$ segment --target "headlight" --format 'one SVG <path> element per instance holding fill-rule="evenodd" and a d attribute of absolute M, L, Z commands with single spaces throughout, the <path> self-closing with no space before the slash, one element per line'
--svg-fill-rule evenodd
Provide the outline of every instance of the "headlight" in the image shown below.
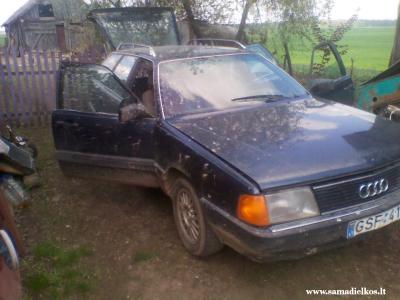
<path fill-rule="evenodd" d="M 237 212 L 238 218 L 247 223 L 258 226 L 263 226 L 307 218 L 319 215 L 320 213 L 313 194 L 310 188 L 298 188 L 265 195 L 241 195 L 238 202 Z"/>
<path fill-rule="evenodd" d="M 8 153 L 10 149 L 10 148 L 6 143 L 1 140 L 1 137 L 0 140 L 0 153 L 8 154 Z"/>
<path fill-rule="evenodd" d="M 286 222 L 301 219 L 312 217 L 320 214 L 319 209 L 316 202 L 313 194 L 310 188 L 298 188 L 296 189 L 288 190 L 276 193 L 266 195 L 267 206 L 269 214 L 270 224 Z"/>

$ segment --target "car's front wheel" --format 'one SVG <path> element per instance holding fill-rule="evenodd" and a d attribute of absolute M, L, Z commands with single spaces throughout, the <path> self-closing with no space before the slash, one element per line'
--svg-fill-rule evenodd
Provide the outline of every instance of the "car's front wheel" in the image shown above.
<path fill-rule="evenodd" d="M 192 255 L 201 257 L 210 255 L 215 253 L 222 249 L 223 246 L 215 234 L 207 223 L 199 200 L 191 184 L 186 179 L 180 178 L 175 181 L 173 192 L 173 201 L 174 217 L 178 233 L 184 246 Z"/>

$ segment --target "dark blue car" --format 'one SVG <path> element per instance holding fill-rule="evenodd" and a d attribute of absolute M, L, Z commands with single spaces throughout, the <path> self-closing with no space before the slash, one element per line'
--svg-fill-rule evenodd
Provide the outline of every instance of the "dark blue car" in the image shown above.
<path fill-rule="evenodd" d="M 368 236 L 370 232 L 400 220 L 400 152 L 399 125 L 371 114 L 337 103 L 314 99 L 302 86 L 278 67 L 260 55 L 236 49 L 194 46 L 172 46 L 150 47 L 140 46 L 114 52 L 100 65 L 63 64 L 60 71 L 57 107 L 53 114 L 53 128 L 57 157 L 64 172 L 70 175 L 103 179 L 146 187 L 161 188 L 172 199 L 177 230 L 185 248 L 195 256 L 211 255 L 227 245 L 254 260 L 263 261 L 297 258 Z"/>

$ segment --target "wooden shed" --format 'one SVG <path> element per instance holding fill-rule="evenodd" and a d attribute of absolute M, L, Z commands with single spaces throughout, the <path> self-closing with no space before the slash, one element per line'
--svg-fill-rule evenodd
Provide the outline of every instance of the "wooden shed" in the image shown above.
<path fill-rule="evenodd" d="M 82 0 L 30 0 L 19 9 L 2 25 L 5 29 L 7 35 L 9 48 L 24 49 L 59 50 L 66 52 L 72 51 L 81 45 L 84 39 L 84 28 L 83 24 L 88 10 L 87 4 Z"/>

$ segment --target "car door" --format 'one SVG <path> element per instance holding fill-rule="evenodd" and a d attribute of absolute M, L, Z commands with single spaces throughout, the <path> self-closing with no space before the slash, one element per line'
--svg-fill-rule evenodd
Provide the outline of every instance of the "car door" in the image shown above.
<path fill-rule="evenodd" d="M 157 120 L 153 117 L 143 118 L 120 124 L 118 112 L 122 101 L 138 102 L 138 98 L 134 96 L 114 73 L 105 66 L 89 64 L 64 63 L 60 70 L 58 89 L 57 109 L 53 112 L 52 125 L 57 157 L 63 172 L 68 175 L 108 180 L 137 185 L 152 186 L 159 186 L 154 171 L 154 160 L 153 131 Z"/>
<path fill-rule="evenodd" d="M 354 83 L 350 75 L 348 75 L 341 56 L 336 47 L 333 43 L 327 42 L 316 46 L 313 50 L 311 61 L 309 78 L 306 86 L 313 96 L 327 99 L 350 105 L 354 105 L 355 91 Z"/>

